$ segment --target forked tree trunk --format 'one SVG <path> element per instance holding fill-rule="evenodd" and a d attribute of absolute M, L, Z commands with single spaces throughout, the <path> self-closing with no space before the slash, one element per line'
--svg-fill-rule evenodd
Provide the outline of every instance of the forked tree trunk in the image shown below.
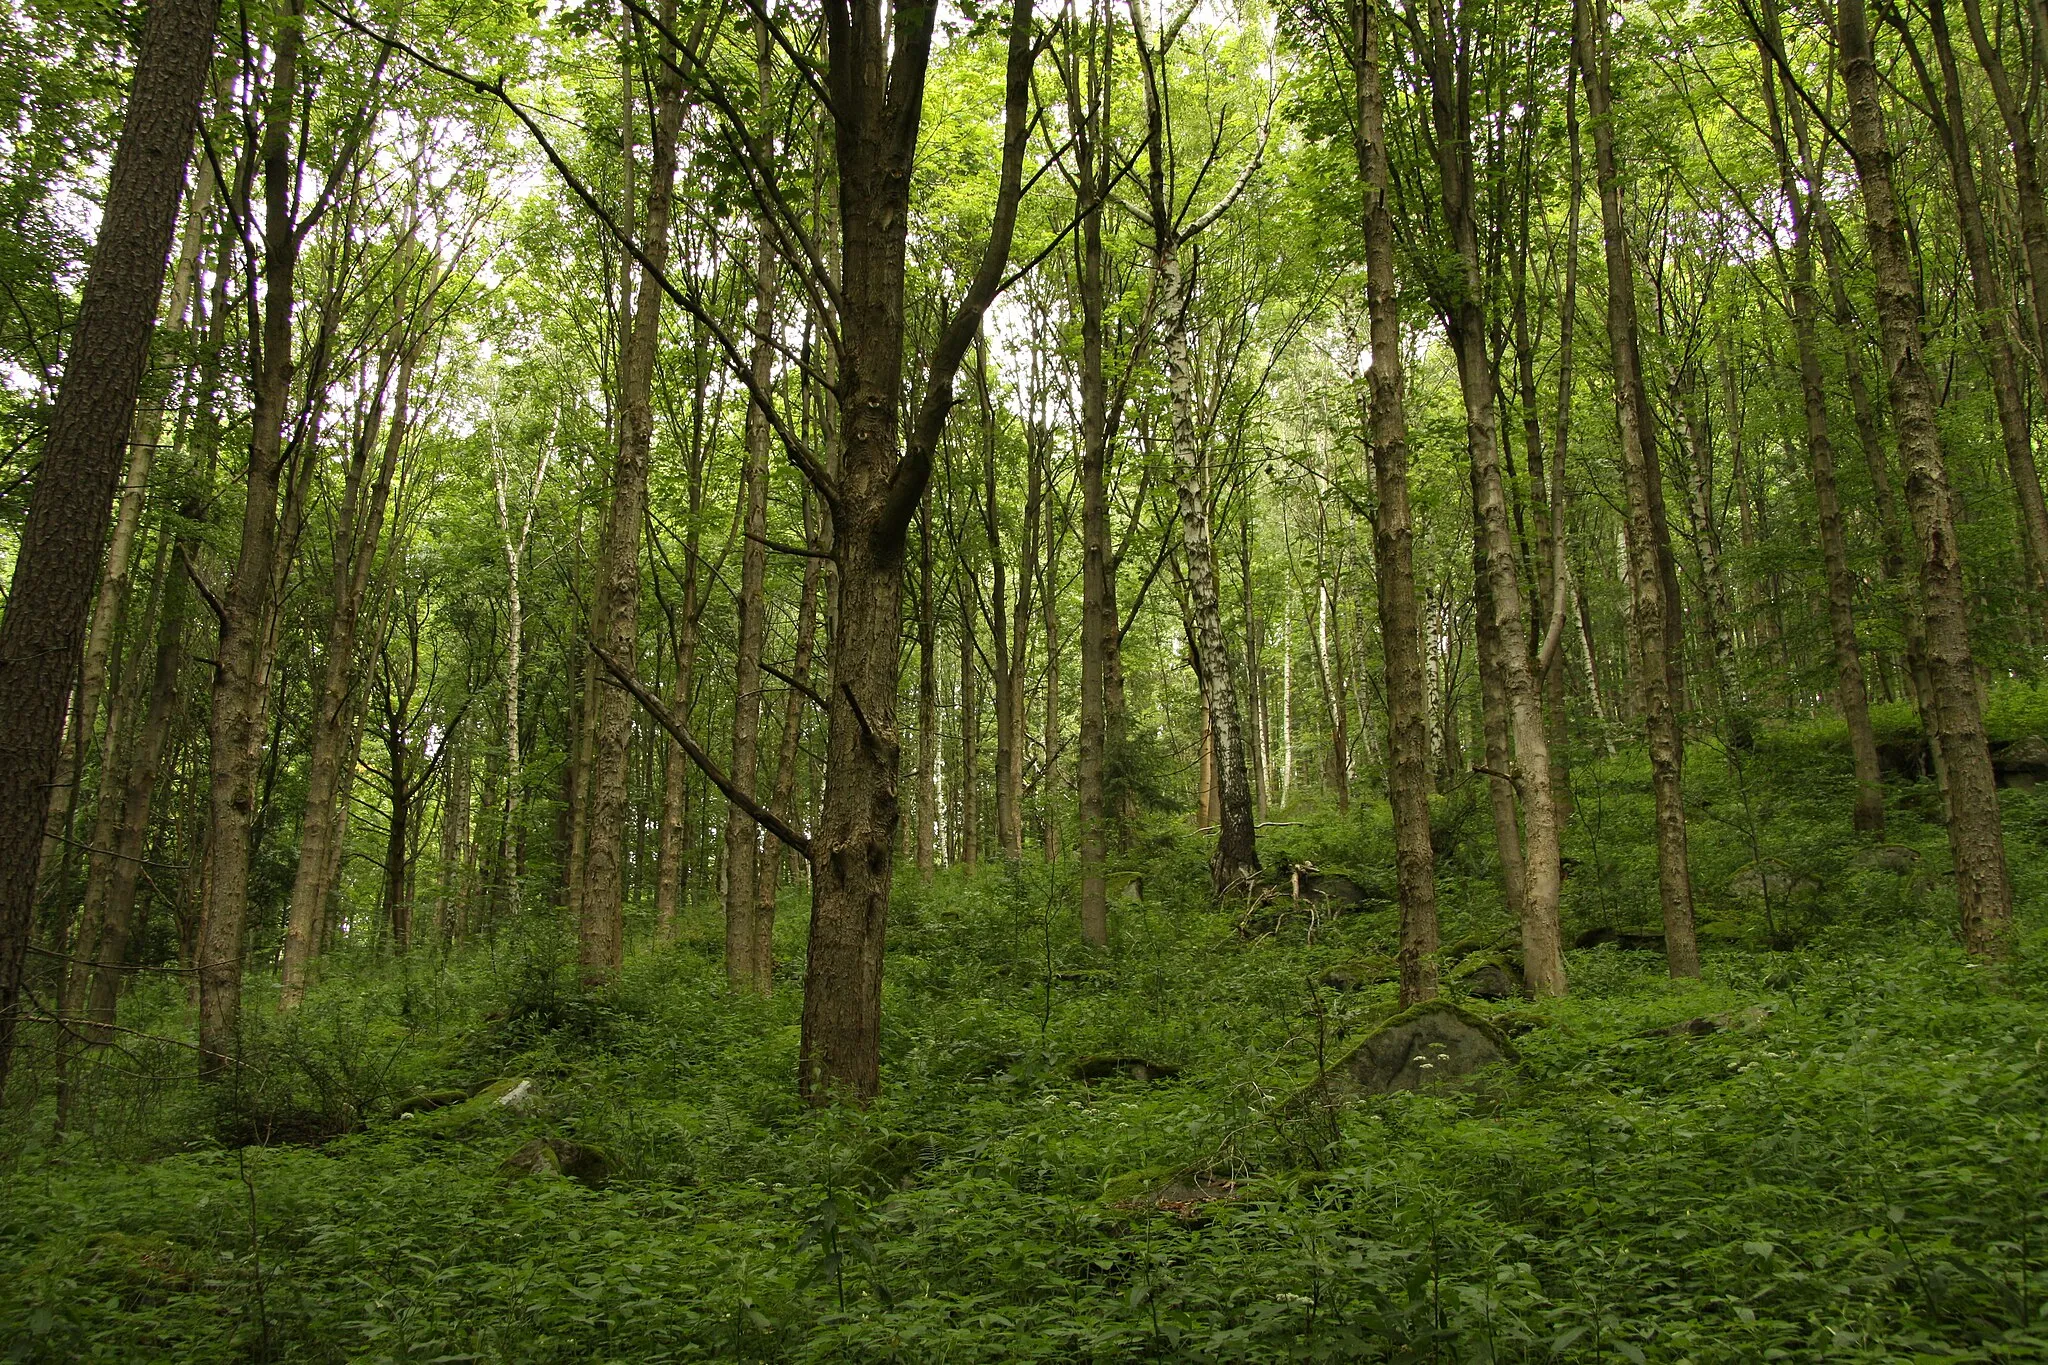
<path fill-rule="evenodd" d="M 264 194 L 264 299 L 260 345 L 252 354 L 254 400 L 239 551 L 223 603 L 210 721 L 209 865 L 198 936 L 199 1047 L 202 1074 L 217 1075 L 239 1055 L 239 1023 L 251 840 L 256 811 L 258 767 L 268 698 L 266 675 L 280 524 L 279 491 L 287 450 L 284 431 L 293 375 L 293 311 L 300 240 L 294 209 L 298 182 L 293 157 L 292 117 L 298 103 L 297 64 L 302 42 L 302 12 L 295 2 L 277 25 L 261 157 Z"/>
<path fill-rule="evenodd" d="M 1005 275 L 1021 188 L 1033 55 L 1031 0 L 1014 0 L 1008 22 L 1002 165 L 987 244 L 966 293 L 937 337 L 909 439 L 899 447 L 904 373 L 904 287 L 911 178 L 936 6 L 895 5 L 887 29 L 876 7 L 826 5 L 827 85 L 832 96 L 841 232 L 838 471 L 831 481 L 835 594 L 829 662 L 826 786 L 813 853 L 813 897 L 799 1061 L 799 1092 L 814 1103 L 872 1100 L 879 1087 L 882 970 L 897 821 L 900 742 L 896 723 L 903 575 L 908 526 L 924 493 L 962 359 Z"/>
<path fill-rule="evenodd" d="M 1149 203 L 1158 307 L 1158 330 L 1170 399 L 1170 434 L 1193 647 L 1201 657 L 1200 679 L 1217 762 L 1218 840 L 1211 858 L 1212 887 L 1218 897 L 1247 889 L 1260 872 L 1255 820 L 1245 760 L 1242 717 L 1223 628 L 1217 564 L 1209 513 L 1203 434 L 1199 427 L 1196 372 L 1191 347 L 1194 284 L 1181 253 L 1230 201 L 1229 195 L 1193 225 L 1183 225 L 1169 200 L 1167 164 L 1171 153 L 1166 140 L 1164 51 L 1152 51 L 1137 0 L 1131 11 L 1146 93 Z"/>
<path fill-rule="evenodd" d="M 1650 759 L 1656 818 L 1660 898 L 1670 973 L 1677 978 L 1699 976 L 1682 788 L 1682 748 L 1670 645 L 1679 602 L 1669 590 L 1667 540 L 1660 535 L 1661 483 L 1652 440 L 1653 420 L 1642 373 L 1633 276 L 1616 162 L 1605 6 L 1598 0 L 1574 0 L 1574 45 L 1594 132 L 1595 170 L 1601 208 L 1608 291 L 1608 325 L 1627 509 L 1626 536 L 1638 678 Z"/>
<path fill-rule="evenodd" d="M 1968 635 L 1968 609 L 1945 459 L 1940 443 L 1933 389 L 1923 358 L 1921 305 L 1892 174 L 1892 161 L 1863 0 L 1838 0 L 1837 46 L 1849 105 L 1849 141 L 1864 203 L 1880 325 L 1907 500 L 1921 554 L 1920 581 L 1936 736 L 1947 771 L 1949 842 L 1953 853 L 1963 941 L 1972 954 L 1994 958 L 2010 951 L 2011 901 L 1994 776 L 1982 719 Z"/>
<path fill-rule="evenodd" d="M 280 1008 L 289 1010 L 303 1001 L 312 959 L 321 950 L 315 936 L 329 888 L 325 880 L 330 845 L 337 835 L 338 793 L 341 766 L 356 759 L 353 750 L 343 753 L 343 745 L 354 734 L 354 709 L 361 705 L 355 653 L 361 609 L 369 586 L 395 470 L 410 428 L 408 407 L 415 351 L 409 344 L 398 358 L 393 413 L 375 471 L 366 470 L 370 453 L 377 449 L 383 397 L 381 386 L 365 420 L 337 514 L 332 587 L 332 607 L 312 727 L 305 806 L 282 955 Z M 366 495 L 363 485 L 366 472 L 371 482 Z"/>

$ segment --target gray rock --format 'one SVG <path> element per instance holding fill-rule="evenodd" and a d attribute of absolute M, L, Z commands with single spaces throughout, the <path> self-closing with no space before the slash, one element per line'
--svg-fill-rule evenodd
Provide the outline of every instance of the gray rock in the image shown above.
<path fill-rule="evenodd" d="M 1886 844 L 1865 851 L 1857 855 L 1856 861 L 1859 866 L 1890 873 L 1899 876 L 1910 876 L 1918 870 L 1922 861 L 1922 855 L 1915 849 L 1904 845 Z"/>
<path fill-rule="evenodd" d="M 2007 744 L 1993 755 L 1993 766 L 1998 785 L 2031 791 L 2048 773 L 2048 739 L 2033 735 Z"/>
<path fill-rule="evenodd" d="M 1796 871 L 1781 861 L 1773 858 L 1767 858 L 1745 865 L 1728 883 L 1728 895 L 1743 900 L 1781 902 L 1819 890 L 1819 883 L 1811 877 Z"/>
<path fill-rule="evenodd" d="M 1580 933 L 1572 942 L 1575 949 L 1589 949 L 1609 946 L 1626 951 L 1650 951 L 1662 953 L 1667 950 L 1663 933 L 1654 931 L 1620 929 L 1609 926 L 1599 926 Z"/>
<path fill-rule="evenodd" d="M 1325 988 L 1343 992 L 1355 991 L 1370 985 L 1390 983 L 1398 979 L 1399 971 L 1398 964 L 1392 957 L 1376 956 L 1350 961 L 1331 968 L 1319 979 Z"/>
<path fill-rule="evenodd" d="M 1453 978 L 1454 983 L 1472 998 L 1493 1001 L 1515 998 L 1522 993 L 1523 985 L 1521 975 L 1515 964 L 1503 955 L 1481 959 L 1467 959 Z"/>
<path fill-rule="evenodd" d="M 1429 1088 L 1454 1081 L 1497 1063 L 1515 1060 L 1516 1053 L 1504 1034 L 1489 1023 L 1444 1000 L 1427 1001 L 1393 1017 L 1325 1071 L 1317 1084 L 1336 1093 L 1373 1094 Z"/>

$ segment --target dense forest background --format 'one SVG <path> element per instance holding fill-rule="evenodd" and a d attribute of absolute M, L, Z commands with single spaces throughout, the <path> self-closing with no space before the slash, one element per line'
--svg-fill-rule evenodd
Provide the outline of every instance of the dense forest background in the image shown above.
<path fill-rule="evenodd" d="M 571 5 L 158 0 L 146 10 L 15 0 L 0 31 L 0 558 L 11 582 L 0 637 L 0 1331 L 29 1359 L 2036 1359 L 2048 1357 L 2042 856 L 2048 843 L 2048 508 L 2036 459 L 2048 386 L 2048 8 L 1974 0 L 1303 0 L 1298 4 L 593 1 Z"/>

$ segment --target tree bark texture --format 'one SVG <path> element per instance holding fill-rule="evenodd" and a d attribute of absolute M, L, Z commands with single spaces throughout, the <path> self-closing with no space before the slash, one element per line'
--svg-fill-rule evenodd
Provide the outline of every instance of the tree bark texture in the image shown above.
<path fill-rule="evenodd" d="M 22 975 L 32 923 L 39 852 L 63 739 L 65 707 L 81 656 L 112 501 L 145 372 L 212 49 L 218 0 L 155 0 L 149 11 L 111 167 L 106 205 L 20 540 L 4 618 L 0 618 L 0 726 L 0 1087 L 4 1087 L 17 1026 Z"/>

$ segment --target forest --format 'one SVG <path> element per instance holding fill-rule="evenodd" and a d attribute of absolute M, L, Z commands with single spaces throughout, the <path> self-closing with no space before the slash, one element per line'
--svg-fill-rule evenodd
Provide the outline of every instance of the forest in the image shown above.
<path fill-rule="evenodd" d="M 0 44 L 0 1332 L 10 1359 L 37 1361 L 2048 1361 L 2048 499 L 2048 0 L 146 0 L 7 0 Z"/>

